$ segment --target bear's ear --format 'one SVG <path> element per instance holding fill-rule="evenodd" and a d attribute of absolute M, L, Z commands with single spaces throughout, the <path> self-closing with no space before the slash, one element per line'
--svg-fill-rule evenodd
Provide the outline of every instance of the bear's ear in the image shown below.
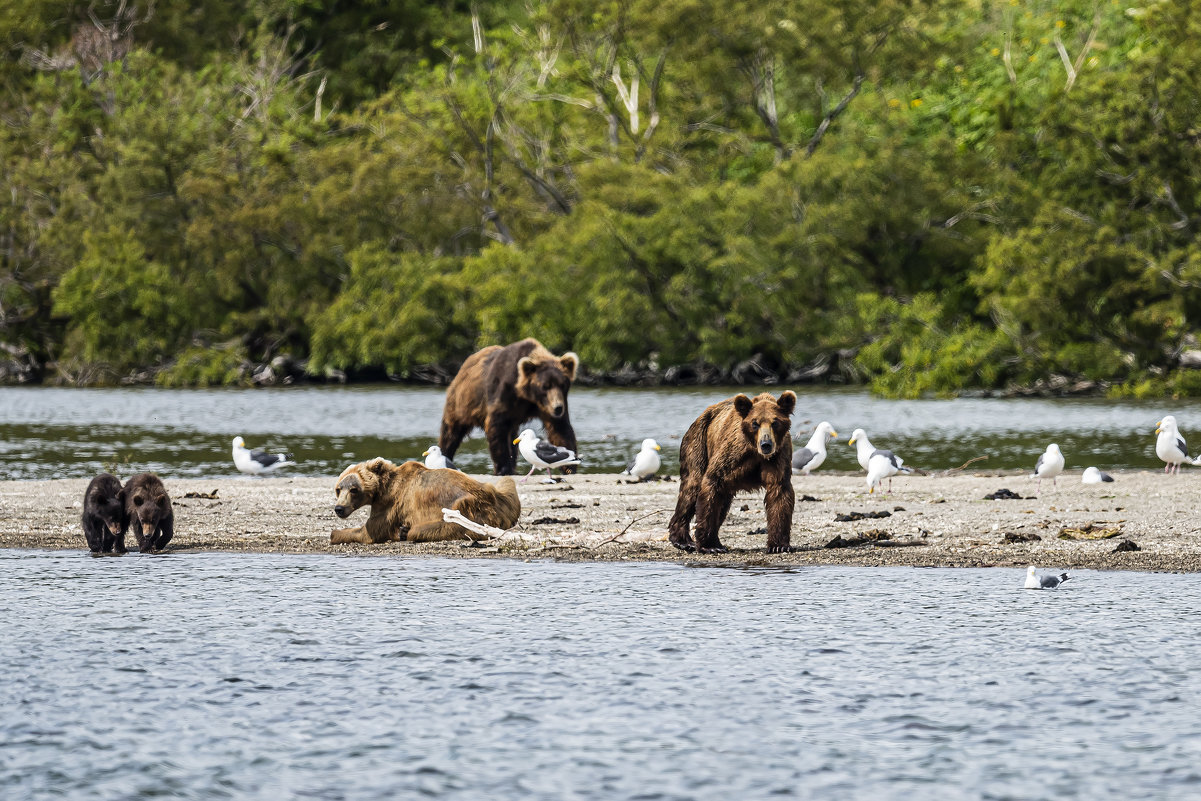
<path fill-rule="evenodd" d="M 121 488 L 118 492 L 116 496 L 118 503 L 124 506 L 125 502 L 126 494 L 125 488 Z"/>
<path fill-rule="evenodd" d="M 579 357 L 573 352 L 569 352 L 564 354 L 559 358 L 560 364 L 569 381 L 574 381 L 575 376 L 579 363 Z"/>
<path fill-rule="evenodd" d="M 781 412 L 790 417 L 795 408 L 797 398 L 794 392 L 790 390 L 781 394 L 777 400 L 777 404 Z"/>
<path fill-rule="evenodd" d="M 753 404 L 750 398 L 744 394 L 738 394 L 733 400 L 734 407 L 740 416 L 744 418 L 749 414 L 752 408 Z"/>
<path fill-rule="evenodd" d="M 377 475 L 382 476 L 386 474 L 388 464 L 387 460 L 381 457 L 372 460 L 365 465 L 368 471 Z"/>
<path fill-rule="evenodd" d="M 529 378 L 537 371 L 538 365 L 534 360 L 528 357 L 524 357 L 519 360 L 517 365 L 519 378 Z"/>

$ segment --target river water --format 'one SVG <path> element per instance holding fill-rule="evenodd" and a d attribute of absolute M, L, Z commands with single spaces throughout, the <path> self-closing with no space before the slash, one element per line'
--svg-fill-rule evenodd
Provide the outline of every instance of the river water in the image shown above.
<path fill-rule="evenodd" d="M 336 476 L 347 464 L 381 455 L 395 461 L 417 457 L 438 438 L 444 389 L 385 385 L 364 387 L 305 387 L 253 390 L 217 390 L 0 388 L 0 479 L 90 477 L 106 469 L 124 476 L 147 469 L 175 478 L 235 475 L 229 450 L 232 437 L 242 434 L 251 448 L 291 451 L 300 461 L 291 475 Z M 1161 467 L 1153 452 L 1154 428 L 1164 414 L 1175 413 L 1184 433 L 1201 429 L 1201 401 L 1142 402 L 1099 399 L 1009 399 L 883 400 L 859 390 L 802 388 L 792 431 L 802 445 L 818 421 L 829 420 L 839 432 L 824 469 L 858 470 L 853 449 L 845 445 L 855 427 L 865 428 L 874 445 L 893 449 L 911 465 L 932 470 L 952 468 L 981 455 L 989 458 L 976 466 L 987 469 L 1031 468 L 1048 443 L 1058 441 L 1072 470 L 1094 464 L 1106 469 Z M 577 387 L 571 392 L 570 407 L 586 472 L 615 472 L 626 466 L 645 436 L 660 441 L 666 470 L 677 469 L 679 439 L 705 406 L 741 391 L 753 394 L 758 389 L 698 388 L 604 389 Z M 483 434 L 477 431 L 455 458 L 467 472 L 491 472 Z"/>
<path fill-rule="evenodd" d="M 1055 592 L 1024 591 L 1022 570 L 815 568 L 791 570 L 693 568 L 667 564 L 558 564 L 509 561 L 219 554 L 95 558 L 81 552 L 0 551 L 0 672 L 0 797 L 7 799 L 135 799 L 167 796 L 194 799 L 746 799 L 771 797 L 837 799 L 1181 799 L 1201 797 L 1201 576 L 1084 572 Z"/>

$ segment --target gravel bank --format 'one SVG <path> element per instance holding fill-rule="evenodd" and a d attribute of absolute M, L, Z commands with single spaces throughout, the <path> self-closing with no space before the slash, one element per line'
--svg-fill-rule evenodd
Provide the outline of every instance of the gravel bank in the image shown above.
<path fill-rule="evenodd" d="M 418 554 L 460 558 L 547 558 L 576 561 L 654 560 L 707 565 L 797 565 L 1020 566 L 1201 572 L 1201 523 L 1195 514 L 1201 491 L 1201 472 L 1172 477 L 1148 471 L 1117 474 L 1115 483 L 1082 486 L 1078 472 L 1061 475 L 1056 488 L 1047 483 L 1035 499 L 1035 483 L 1024 475 L 985 473 L 945 476 L 910 476 L 894 479 L 892 495 L 867 496 L 861 475 L 820 474 L 795 481 L 798 500 L 792 534 L 796 554 L 766 555 L 762 495 L 739 496 L 720 535 L 728 554 L 700 555 L 681 553 L 666 542 L 666 527 L 679 487 L 675 479 L 634 485 L 615 475 L 572 476 L 558 485 L 520 484 L 523 508 L 520 524 L 502 539 L 471 548 L 455 543 L 330 546 L 329 530 L 362 521 L 365 509 L 343 523 L 332 512 L 334 478 L 166 480 L 176 508 L 176 535 L 168 552 L 232 551 L 382 555 Z M 85 479 L 0 483 L 0 548 L 86 549 L 79 521 Z M 985 501 L 984 496 L 1004 487 L 1025 498 Z M 872 512 L 879 516 L 839 523 L 837 516 Z M 866 538 L 867 543 L 835 548 L 826 547 L 837 537 L 850 544 Z M 1131 540 L 1141 550 L 1115 552 L 1116 545 Z M 186 497 L 189 493 L 215 494 L 216 498 Z"/>

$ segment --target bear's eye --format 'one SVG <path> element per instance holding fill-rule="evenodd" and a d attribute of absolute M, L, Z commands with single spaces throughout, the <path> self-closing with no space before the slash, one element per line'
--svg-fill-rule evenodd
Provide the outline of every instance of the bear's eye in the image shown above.
<path fill-rule="evenodd" d="M 760 427 L 760 423 L 758 422 L 752 422 L 751 425 L 751 429 L 757 431 Z"/>
<path fill-rule="evenodd" d="M 355 487 L 351 487 L 350 489 L 349 487 L 349 491 L 352 495 L 360 493 L 359 492 L 359 488 Z"/>
<path fill-rule="evenodd" d="M 143 498 L 140 496 L 135 496 L 134 499 L 134 505 L 137 506 L 141 506 L 143 502 Z"/>

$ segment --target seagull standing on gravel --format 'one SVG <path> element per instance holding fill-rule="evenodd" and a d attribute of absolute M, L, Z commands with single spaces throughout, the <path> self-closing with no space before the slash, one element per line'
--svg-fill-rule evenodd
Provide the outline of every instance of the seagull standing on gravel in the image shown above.
<path fill-rule="evenodd" d="M 636 478 L 641 482 L 653 476 L 661 467 L 661 459 L 659 453 L 661 448 L 654 439 L 649 438 L 642 440 L 641 449 L 627 468 L 622 473 Z"/>
<path fill-rule="evenodd" d="M 1024 589 L 1053 589 L 1071 578 L 1067 572 L 1057 575 L 1037 575 L 1035 566 L 1031 565 L 1027 571 Z"/>
<path fill-rule="evenodd" d="M 232 440 L 232 455 L 235 466 L 240 472 L 251 475 L 259 475 L 271 472 L 282 467 L 296 465 L 290 454 L 271 454 L 258 450 L 248 450 L 241 435 Z"/>
<path fill-rule="evenodd" d="M 1155 451 L 1157 456 L 1165 462 L 1165 473 L 1178 473 L 1181 463 L 1199 464 L 1196 460 L 1189 460 L 1188 450 L 1184 439 L 1180 434 L 1175 417 L 1169 414 L 1157 424 L 1156 432 L 1157 436 Z"/>
<path fill-rule="evenodd" d="M 1094 466 L 1087 467 L 1082 475 L 1082 483 L 1087 484 L 1095 484 L 1114 481 L 1113 477 Z"/>
<path fill-rule="evenodd" d="M 442 453 L 439 446 L 433 445 L 423 453 L 425 467 L 432 469 L 444 469 L 459 470 L 453 462 Z"/>
<path fill-rule="evenodd" d="M 532 466 L 530 471 L 522 480 L 523 484 L 539 467 L 547 470 L 548 480 L 554 480 L 550 472 L 551 468 L 581 464 L 574 451 L 555 445 L 547 440 L 538 438 L 532 429 L 525 429 L 513 443 L 518 445 L 519 452 Z"/>
<path fill-rule="evenodd" d="M 829 422 L 823 420 L 817 426 L 805 447 L 798 450 L 793 454 L 792 463 L 792 470 L 794 474 L 808 475 L 822 465 L 827 457 L 826 444 L 829 438 L 837 438 L 838 434 Z"/>
<path fill-rule="evenodd" d="M 1050 478 L 1055 486 L 1055 477 L 1063 472 L 1065 465 L 1065 459 L 1058 445 L 1052 442 L 1038 459 L 1034 471 L 1031 477 L 1039 480 L 1039 488 L 1041 488 L 1041 479 Z"/>

